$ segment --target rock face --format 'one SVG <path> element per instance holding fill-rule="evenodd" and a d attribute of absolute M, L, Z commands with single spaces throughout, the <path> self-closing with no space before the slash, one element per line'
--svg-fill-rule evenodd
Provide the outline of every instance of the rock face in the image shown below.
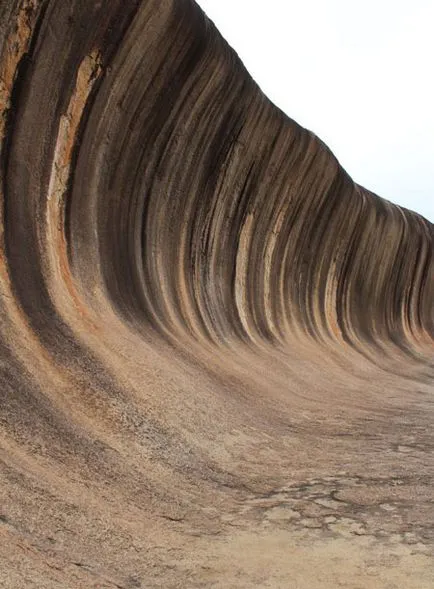
<path fill-rule="evenodd" d="M 317 137 L 284 115 L 261 92 L 235 54 L 192 0 L 0 0 L 0 582 L 4 588 L 174 587 L 427 588 L 433 584 L 433 333 L 433 226 L 419 215 L 390 204 L 354 183 L 330 151 Z"/>

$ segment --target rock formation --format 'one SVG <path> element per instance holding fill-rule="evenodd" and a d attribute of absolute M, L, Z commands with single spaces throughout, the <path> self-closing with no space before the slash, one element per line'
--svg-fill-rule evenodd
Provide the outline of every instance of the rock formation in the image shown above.
<path fill-rule="evenodd" d="M 0 0 L 0 584 L 6 588 L 291 588 L 427 588 L 433 586 L 433 374 L 433 225 L 418 215 L 387 202 L 354 183 L 327 147 L 314 135 L 287 117 L 264 96 L 241 62 L 193 0 Z"/>

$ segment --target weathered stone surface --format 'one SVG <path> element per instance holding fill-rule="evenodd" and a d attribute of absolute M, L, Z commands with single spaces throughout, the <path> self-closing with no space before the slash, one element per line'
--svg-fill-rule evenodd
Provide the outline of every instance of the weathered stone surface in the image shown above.
<path fill-rule="evenodd" d="M 192 0 L 0 0 L 0 583 L 4 588 L 176 587 L 424 589 L 433 586 L 433 371 L 433 226 L 419 215 L 397 207 L 353 183 L 328 148 L 314 135 L 284 115 L 260 91 L 235 54 Z"/>

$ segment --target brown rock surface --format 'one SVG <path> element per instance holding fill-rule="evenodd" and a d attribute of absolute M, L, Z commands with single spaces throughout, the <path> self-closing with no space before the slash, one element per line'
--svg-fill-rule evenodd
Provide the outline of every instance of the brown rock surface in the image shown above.
<path fill-rule="evenodd" d="M 181 588 L 426 589 L 434 587 L 433 226 L 417 214 L 397 207 L 353 183 L 326 145 L 283 114 L 262 93 L 209 20 L 192 0 L 0 0 L 0 586 L 7 588 Z"/>

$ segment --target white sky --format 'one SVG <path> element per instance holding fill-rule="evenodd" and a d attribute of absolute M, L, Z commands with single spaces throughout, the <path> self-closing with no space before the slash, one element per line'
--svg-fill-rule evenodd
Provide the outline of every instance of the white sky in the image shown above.
<path fill-rule="evenodd" d="M 315 132 L 330 148 L 355 181 L 383 197 L 421 213 L 434 223 L 434 0 L 197 0 L 241 58 L 251 74 L 271 100 L 297 122 Z"/>

